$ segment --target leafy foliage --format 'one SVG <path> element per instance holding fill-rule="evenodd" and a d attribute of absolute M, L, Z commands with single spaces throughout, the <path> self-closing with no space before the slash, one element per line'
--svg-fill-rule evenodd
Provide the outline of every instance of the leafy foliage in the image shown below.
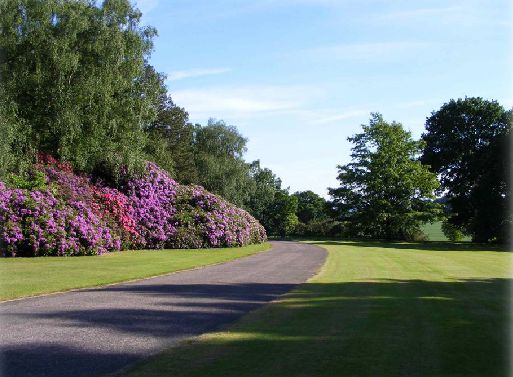
<path fill-rule="evenodd" d="M 434 201 L 434 190 L 439 187 L 435 176 L 417 158 L 423 147 L 422 142 L 413 140 L 410 133 L 404 130 L 401 124 L 396 122 L 386 123 L 381 115 L 373 113 L 369 125 L 362 125 L 364 131 L 348 139 L 354 144 L 352 151 L 352 163 L 338 167 L 340 187 L 330 189 L 334 206 L 338 209 L 341 220 L 350 222 L 353 235 L 383 239 L 414 239 L 420 232 L 420 224 L 436 219 L 440 214 L 439 206 Z"/>
<path fill-rule="evenodd" d="M 284 237 L 293 234 L 299 222 L 296 214 L 298 206 L 298 198 L 289 194 L 287 190 L 278 190 L 275 194 L 274 199 L 264 212 L 263 226 L 273 235 Z"/>
<path fill-rule="evenodd" d="M 254 216 L 265 226 L 269 226 L 266 216 L 268 212 L 268 209 L 274 201 L 277 192 L 281 190 L 281 179 L 276 176 L 270 169 L 261 167 L 259 159 L 250 163 L 250 175 L 254 183 L 254 189 L 251 194 L 245 205 L 252 214 Z"/>
<path fill-rule="evenodd" d="M 25 173 L 29 169 L 33 162 L 35 152 L 28 141 L 28 136 L 30 133 L 30 126 L 18 118 L 16 114 L 16 104 L 11 100 L 7 98 L 3 85 L 0 88 L 0 178 L 5 177 L 10 173 L 21 174 Z M 0 61 L 1 59 L 1 48 L 0 50 Z"/>
<path fill-rule="evenodd" d="M 143 131 L 156 116 L 158 97 L 163 90 L 160 77 L 146 63 L 152 48 L 152 39 L 157 32 L 152 28 L 140 26 L 141 13 L 126 0 L 106 0 L 100 5 L 85 0 L 69 1 L 50 0 L 46 1 L 8 0 L 0 2 L 0 75 L 3 87 L 0 123 L 2 134 L 10 135 L 1 146 L 10 153 L 0 155 L 21 158 L 12 142 L 13 131 L 26 139 L 29 146 L 24 149 L 44 151 L 66 161 L 70 161 L 77 170 L 90 172 L 100 166 L 107 167 L 106 171 L 117 172 L 121 165 L 127 166 L 130 171 L 144 166 L 147 138 Z M 6 114 L 15 121 L 11 123 L 5 121 Z"/>
<path fill-rule="evenodd" d="M 328 216 L 327 212 L 328 206 L 326 200 L 310 190 L 306 190 L 308 191 L 297 192 L 292 195 L 298 198 L 298 205 L 297 214 L 299 221 L 306 224 L 312 221 L 321 220 L 326 219 Z"/>
<path fill-rule="evenodd" d="M 217 121 L 210 119 L 207 126 L 197 128 L 195 134 L 195 158 L 198 175 L 198 184 L 203 186 L 208 190 L 220 195 L 229 201 L 237 205 L 241 206 L 249 200 L 249 195 L 252 190 L 253 183 L 249 174 L 249 165 L 244 161 L 243 156 L 246 151 L 246 146 L 247 140 L 239 133 L 235 127 L 226 125 L 223 121 Z"/>
<path fill-rule="evenodd" d="M 157 117 L 150 127 L 149 133 L 154 141 L 162 140 L 164 144 L 165 148 L 163 152 L 164 158 L 157 158 L 156 162 L 168 171 L 173 173 L 175 178 L 183 184 L 199 183 L 198 172 L 195 162 L 195 133 L 198 127 L 191 124 L 188 120 L 188 113 L 182 108 L 175 105 L 169 96 L 166 94 L 160 97 Z M 170 159 L 170 162 L 165 161 L 166 157 Z M 151 154 L 156 156 L 156 153 Z"/>
<path fill-rule="evenodd" d="M 450 241 L 455 242 L 460 241 L 464 238 L 464 234 L 456 227 L 451 223 L 447 221 L 444 221 L 441 228 L 443 233 Z"/>
<path fill-rule="evenodd" d="M 507 175 L 510 169 L 509 148 L 513 111 L 507 111 L 496 102 L 472 97 L 463 99 L 451 100 L 430 116 L 426 122 L 426 132 L 422 137 L 426 144 L 421 161 L 431 166 L 432 171 L 437 173 L 441 180 L 441 190 L 445 192 L 451 213 L 448 222 L 465 233 L 471 234 L 474 241 L 483 242 L 494 240 L 505 242 L 513 220 L 508 215 L 508 203 L 511 197 L 511 186 Z"/>

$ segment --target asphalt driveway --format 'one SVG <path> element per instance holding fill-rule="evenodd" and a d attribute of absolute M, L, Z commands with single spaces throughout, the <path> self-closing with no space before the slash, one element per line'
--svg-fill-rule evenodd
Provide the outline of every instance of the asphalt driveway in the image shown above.
<path fill-rule="evenodd" d="M 268 251 L 222 264 L 129 283 L 0 303 L 1 357 L 2 377 L 98 376 L 116 371 L 141 359 L 156 353 L 184 338 L 215 330 L 285 293 L 315 274 L 323 264 L 326 254 L 324 250 L 315 246 L 291 242 L 272 242 L 273 248 Z"/>

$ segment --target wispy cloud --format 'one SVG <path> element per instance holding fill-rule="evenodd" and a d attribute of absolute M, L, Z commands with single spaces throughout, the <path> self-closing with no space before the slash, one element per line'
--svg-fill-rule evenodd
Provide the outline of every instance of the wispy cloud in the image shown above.
<path fill-rule="evenodd" d="M 168 74 L 168 79 L 173 81 L 182 79 L 200 77 L 204 76 L 215 75 L 225 73 L 231 70 L 228 68 L 193 68 L 195 69 L 181 70 L 173 71 Z"/>
<path fill-rule="evenodd" d="M 230 87 L 208 87 L 173 91 L 171 94 L 175 103 L 186 108 L 193 118 L 217 117 L 222 118 L 238 118 L 280 112 L 299 110 L 313 97 L 318 96 L 321 92 L 319 88 L 296 86 L 252 86 Z"/>
<path fill-rule="evenodd" d="M 366 110 L 350 110 L 352 111 L 347 111 L 343 112 L 335 113 L 332 115 L 321 117 L 317 119 L 315 119 L 310 123 L 315 124 L 324 124 L 331 123 L 343 120 L 350 119 L 363 116 L 364 115 L 368 115 L 370 111 Z"/>

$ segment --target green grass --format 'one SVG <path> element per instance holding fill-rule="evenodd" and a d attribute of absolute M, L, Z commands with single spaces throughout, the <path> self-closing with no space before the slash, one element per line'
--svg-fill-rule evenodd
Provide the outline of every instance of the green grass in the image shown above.
<path fill-rule="evenodd" d="M 422 232 L 427 236 L 429 241 L 449 241 L 442 231 L 442 223 L 443 222 L 440 221 L 432 223 L 427 223 L 422 226 Z M 462 241 L 471 241 L 470 237 L 467 236 L 462 239 Z"/>
<path fill-rule="evenodd" d="M 436 222 L 434 223 L 427 223 L 422 226 L 422 232 L 427 236 L 429 241 L 448 241 L 447 236 L 446 238 L 443 232 L 442 231 L 442 227 L 441 229 L 442 223 L 440 222 Z"/>
<path fill-rule="evenodd" d="M 440 243 L 408 244 L 403 243 L 331 242 L 318 242 L 329 251 L 328 259 L 320 274 L 298 288 L 283 299 L 248 315 L 225 331 L 205 335 L 185 341 L 181 345 L 136 366 L 122 375 L 143 377 L 158 376 L 369 376 L 426 376 L 499 377 L 508 375 L 509 303 L 509 294 L 511 253 L 467 244 Z"/>
<path fill-rule="evenodd" d="M 96 286 L 142 278 L 218 263 L 253 254 L 266 249 L 271 246 L 267 243 L 239 248 L 172 250 L 158 250 L 113 252 L 100 256 L 59 257 L 15 258 L 0 258 L 0 300 L 5 300 L 79 288 Z"/>

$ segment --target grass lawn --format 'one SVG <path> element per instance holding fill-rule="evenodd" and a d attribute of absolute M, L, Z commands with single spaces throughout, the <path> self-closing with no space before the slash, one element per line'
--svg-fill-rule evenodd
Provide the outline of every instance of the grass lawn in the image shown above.
<path fill-rule="evenodd" d="M 5 300 L 53 292 L 57 292 L 77 288 L 90 287 L 159 275 L 180 270 L 188 269 L 227 261 L 252 254 L 269 248 L 270 244 L 264 243 L 240 248 L 173 250 L 127 251 L 110 253 L 100 256 L 60 257 L 15 258 L 0 258 L 0 300 Z"/>
<path fill-rule="evenodd" d="M 449 241 L 442 231 L 442 223 L 443 222 L 440 221 L 432 223 L 427 223 L 422 226 L 422 230 L 425 235 L 427 236 L 429 241 Z M 463 241 L 471 241 L 471 238 L 469 236 L 465 236 L 462 240 Z"/>
<path fill-rule="evenodd" d="M 427 223 L 422 226 L 422 232 L 427 236 L 429 241 L 448 241 L 447 236 L 446 238 L 444 234 L 441 227 L 442 226 L 442 222 L 437 222 L 433 223 Z"/>
<path fill-rule="evenodd" d="M 509 285 L 512 279 L 510 269 L 511 253 L 489 248 L 480 248 L 467 244 L 438 243 L 420 244 L 353 242 L 324 242 L 317 243 L 329 251 L 328 259 L 321 273 L 278 302 L 252 313 L 224 331 L 193 338 L 125 372 L 124 377 L 177 376 L 376 376 L 436 376 L 489 377 L 509 376 Z"/>

